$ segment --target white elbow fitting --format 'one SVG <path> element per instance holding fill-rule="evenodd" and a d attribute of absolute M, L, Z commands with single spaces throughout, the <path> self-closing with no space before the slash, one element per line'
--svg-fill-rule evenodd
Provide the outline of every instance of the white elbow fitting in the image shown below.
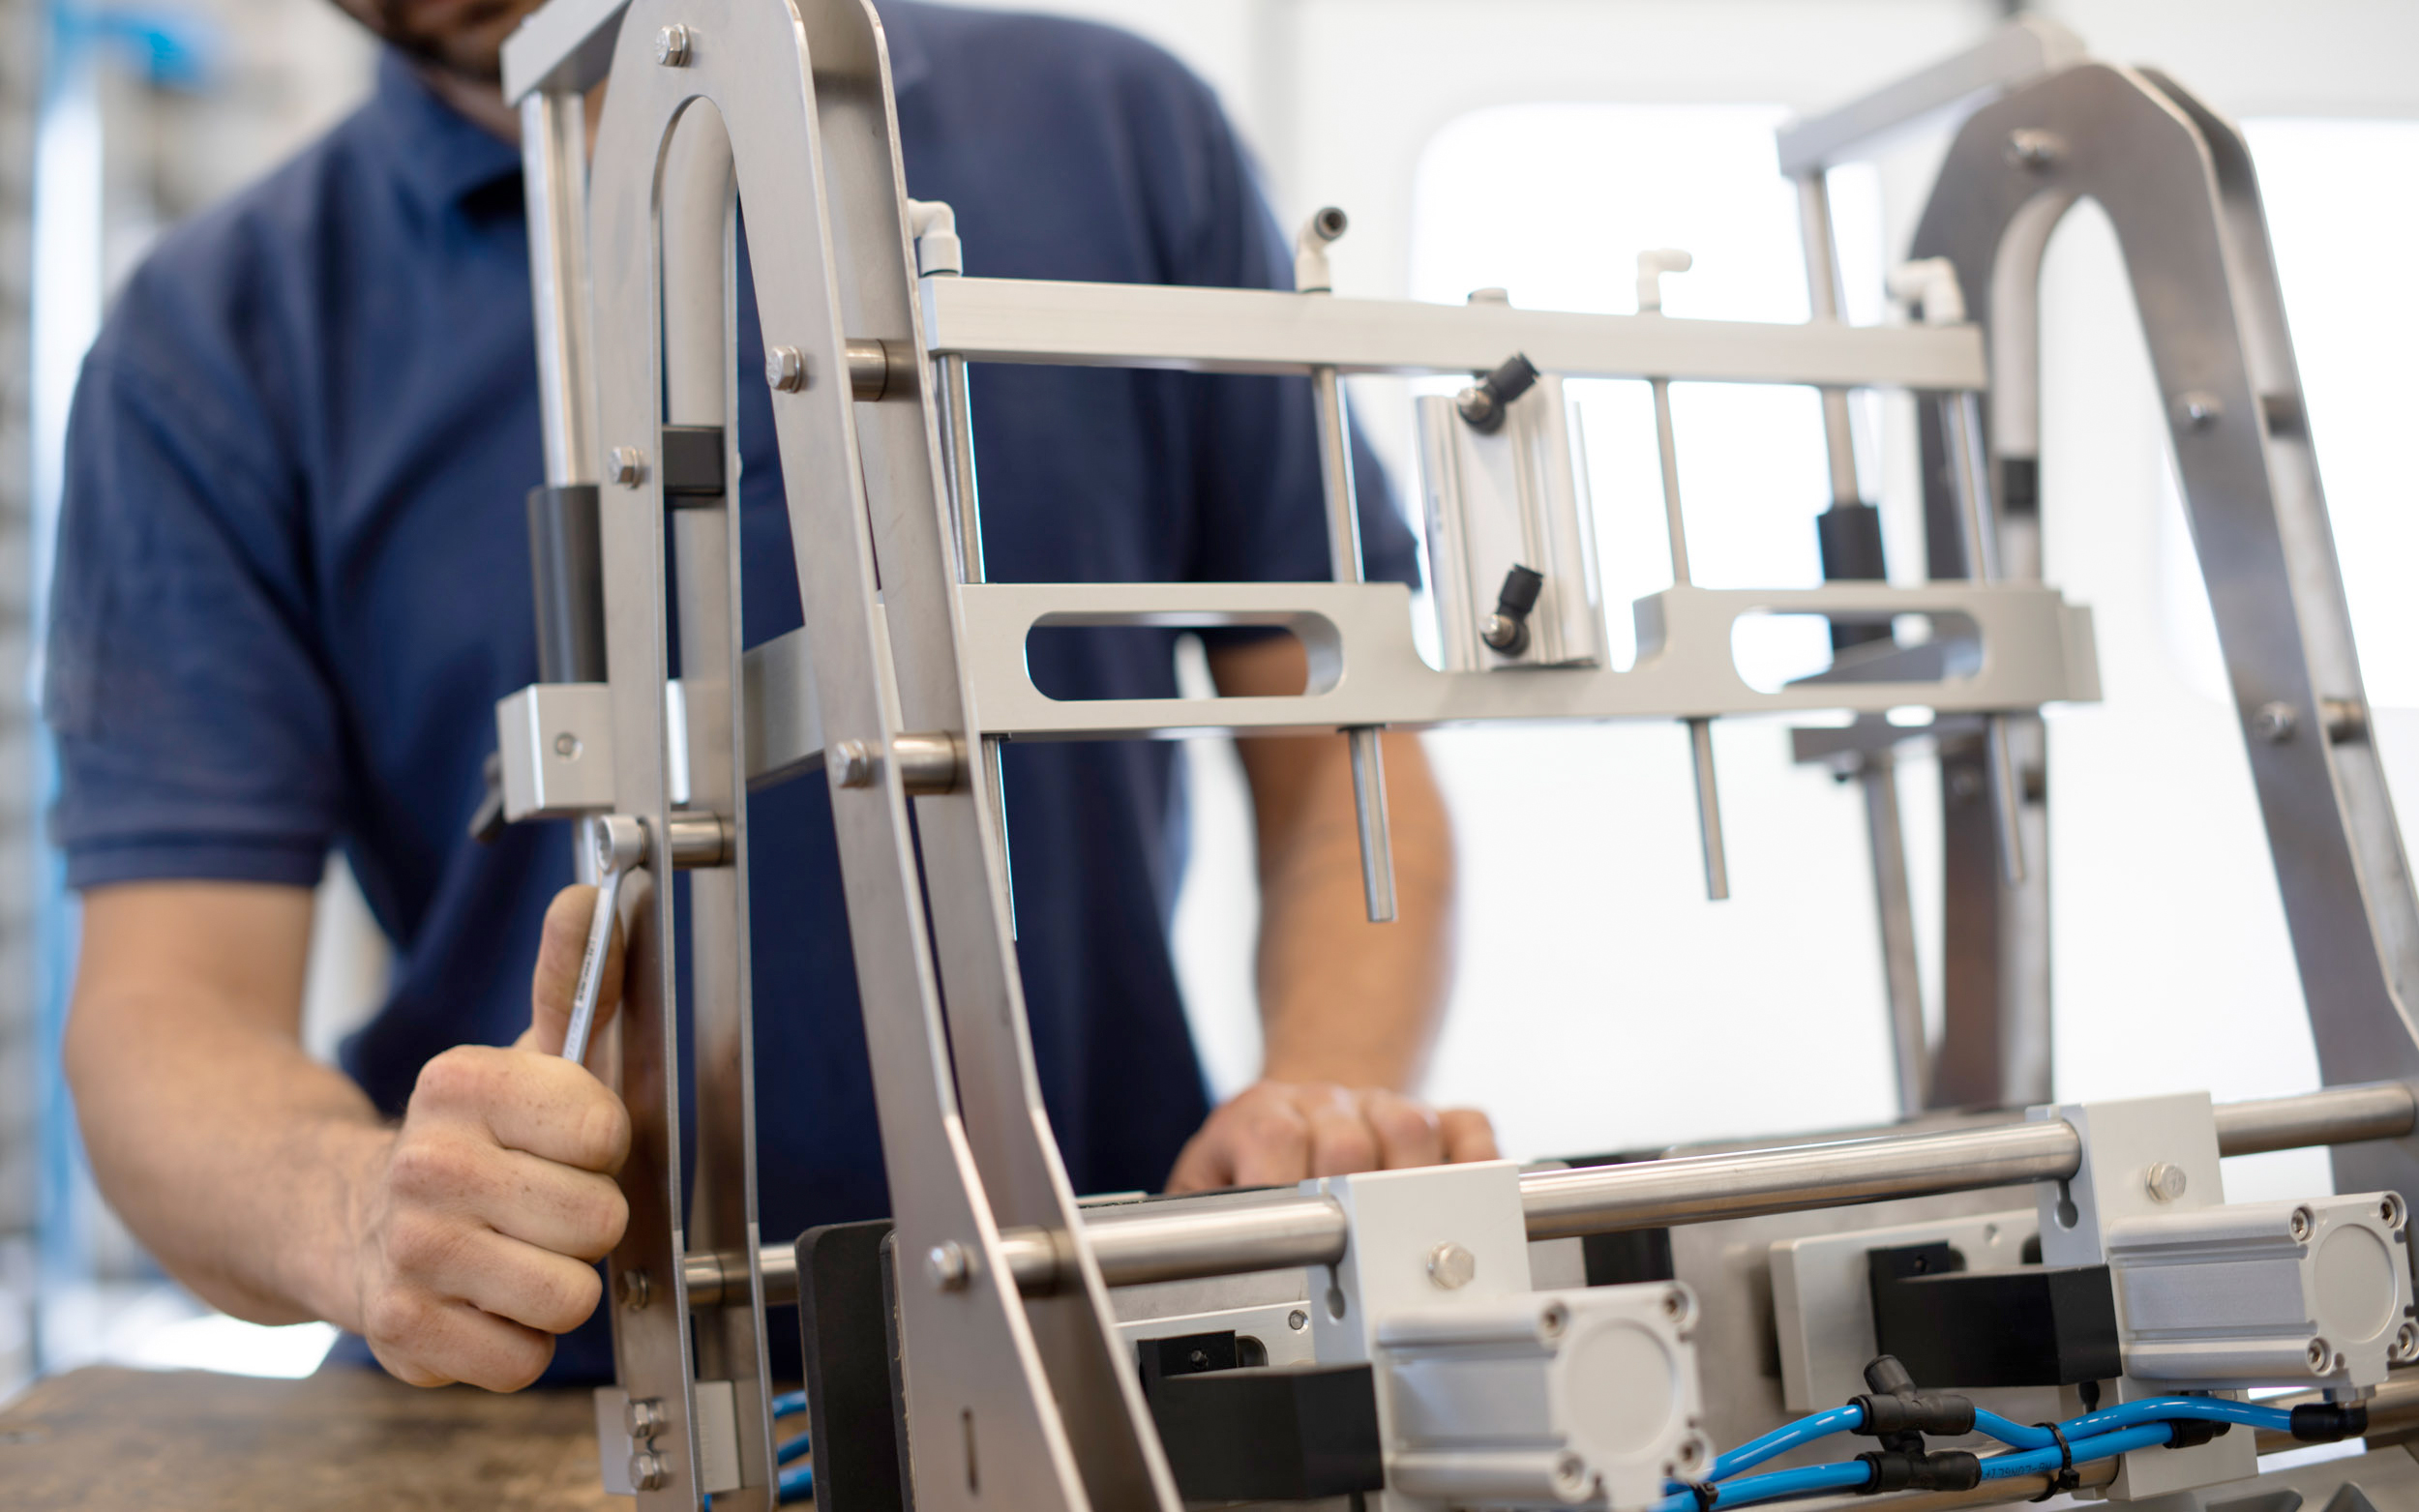
<path fill-rule="evenodd" d="M 1331 293 L 1333 283 L 1326 249 L 1343 235 L 1349 224 L 1348 217 L 1339 207 L 1328 206 L 1314 213 L 1304 223 L 1298 235 L 1296 243 L 1295 280 L 1297 291 L 1302 293 Z"/>
<path fill-rule="evenodd" d="M 927 276 L 939 274 L 959 275 L 963 273 L 963 248 L 956 230 L 953 208 L 947 202 L 909 200 L 911 230 L 916 243 L 919 275 Z"/>
<path fill-rule="evenodd" d="M 1637 293 L 1639 313 L 1659 313 L 1661 310 L 1660 279 L 1665 274 L 1685 273 L 1692 267 L 1692 255 L 1683 249 L 1656 249 L 1640 252 L 1637 261 Z"/>
<path fill-rule="evenodd" d="M 1889 295 L 1913 314 L 1919 311 L 1922 322 L 1930 325 L 1958 324 L 1966 320 L 1966 309 L 1955 264 L 1944 256 L 1907 262 L 1892 269 L 1887 281 Z"/>

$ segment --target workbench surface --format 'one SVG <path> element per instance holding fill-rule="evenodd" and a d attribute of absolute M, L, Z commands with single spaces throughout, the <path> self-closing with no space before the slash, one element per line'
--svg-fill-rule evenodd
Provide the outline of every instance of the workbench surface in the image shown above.
<path fill-rule="evenodd" d="M 0 1415 L 0 1506 L 15 1512 L 416 1512 L 530 1509 L 537 1512 L 628 1512 L 629 1500 L 606 1497 L 599 1483 L 591 1394 L 583 1389 L 498 1396 L 463 1386 L 422 1391 L 370 1370 L 337 1366 L 299 1381 L 261 1379 L 194 1372 L 146 1372 L 96 1366 L 45 1380 Z"/>

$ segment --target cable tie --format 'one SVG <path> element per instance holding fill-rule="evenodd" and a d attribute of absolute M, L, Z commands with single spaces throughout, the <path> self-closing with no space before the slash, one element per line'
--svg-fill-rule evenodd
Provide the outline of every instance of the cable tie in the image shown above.
<path fill-rule="evenodd" d="M 1694 1497 L 1698 1512 L 1714 1512 L 1717 1503 L 1720 1488 L 1711 1481 L 1682 1481 L 1681 1486 Z"/>
<path fill-rule="evenodd" d="M 2028 1499 L 2034 1502 L 2045 1502 L 2059 1495 L 2072 1492 L 2079 1488 L 2079 1476 L 2076 1470 L 2071 1444 L 2056 1423 L 2040 1423 L 2033 1426 L 2049 1432 L 2061 1455 L 2061 1467 L 2051 1476 L 2049 1486 L 2041 1495 Z"/>

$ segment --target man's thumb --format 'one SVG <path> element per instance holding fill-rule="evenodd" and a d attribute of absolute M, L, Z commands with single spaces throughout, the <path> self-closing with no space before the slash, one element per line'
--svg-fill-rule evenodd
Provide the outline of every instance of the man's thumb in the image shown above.
<path fill-rule="evenodd" d="M 532 981 L 531 1028 L 521 1044 L 546 1054 L 560 1054 L 565 1042 L 599 890 L 591 885 L 576 884 L 560 890 L 550 904 L 542 926 L 540 945 Z M 589 1046 L 591 1060 L 603 1030 L 620 1001 L 624 944 L 617 919 L 608 946 Z"/>

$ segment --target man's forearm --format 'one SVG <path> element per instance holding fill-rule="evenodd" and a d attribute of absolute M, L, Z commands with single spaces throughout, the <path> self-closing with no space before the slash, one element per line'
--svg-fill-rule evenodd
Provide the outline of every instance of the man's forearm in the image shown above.
<path fill-rule="evenodd" d="M 1270 1080 L 1408 1089 L 1419 1076 L 1439 1023 L 1452 964 L 1453 842 L 1441 798 L 1417 736 L 1388 735 L 1385 745 L 1397 911 L 1392 923 L 1372 924 L 1367 919 L 1348 751 L 1340 737 L 1302 742 L 1283 758 L 1299 764 L 1302 790 L 1284 834 L 1264 833 L 1261 854 L 1262 914 L 1258 972 L 1265 1038 L 1264 1076 Z"/>
<path fill-rule="evenodd" d="M 343 1075 L 312 1060 L 289 1041 L 234 1023 L 193 1002 L 150 1001 L 131 994 L 79 1001 L 70 1050 L 81 1125 L 97 1179 L 110 1202 L 164 1267 L 202 1299 L 240 1318 L 267 1324 L 324 1319 L 358 1329 L 357 1303 L 347 1284 L 353 1203 L 395 1138 L 358 1088 Z M 111 1033 L 108 1025 L 140 1023 L 140 1033 Z"/>
<path fill-rule="evenodd" d="M 344 1075 L 310 1060 L 295 1038 L 314 904 L 307 889 L 251 884 L 156 883 L 105 888 L 86 898 L 81 963 L 64 1050 L 87 1147 L 100 1188 L 140 1239 L 171 1273 L 211 1303 L 254 1321 L 284 1322 L 315 1317 L 354 1324 L 347 1241 L 358 1178 L 381 1159 L 393 1138 L 362 1092 Z"/>

